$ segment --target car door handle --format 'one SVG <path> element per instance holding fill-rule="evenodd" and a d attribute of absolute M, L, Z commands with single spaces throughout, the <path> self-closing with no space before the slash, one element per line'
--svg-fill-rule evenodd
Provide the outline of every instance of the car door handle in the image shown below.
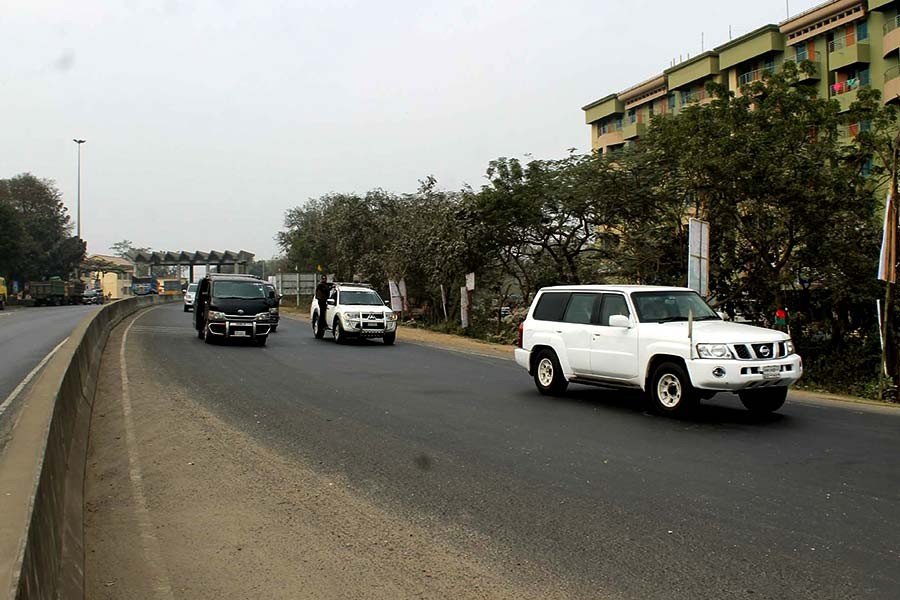
<path fill-rule="evenodd" d="M 556 330 L 556 333 L 561 334 L 562 332 L 562 330 Z"/>

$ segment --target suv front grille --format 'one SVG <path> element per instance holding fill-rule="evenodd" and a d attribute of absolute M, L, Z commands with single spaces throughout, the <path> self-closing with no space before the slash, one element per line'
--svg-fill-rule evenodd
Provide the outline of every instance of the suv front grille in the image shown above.
<path fill-rule="evenodd" d="M 746 345 L 742 344 L 738 344 L 734 346 L 738 359 L 748 360 L 752 358 L 751 354 Z"/>
<path fill-rule="evenodd" d="M 758 344 L 752 344 L 754 353 L 758 359 L 766 360 L 775 358 L 776 354 L 775 349 L 775 345 L 771 343 L 762 343 Z"/>
<path fill-rule="evenodd" d="M 740 360 L 769 360 L 786 356 L 786 346 L 785 342 L 770 342 L 768 343 L 734 344 L 732 346 L 736 356 Z"/>

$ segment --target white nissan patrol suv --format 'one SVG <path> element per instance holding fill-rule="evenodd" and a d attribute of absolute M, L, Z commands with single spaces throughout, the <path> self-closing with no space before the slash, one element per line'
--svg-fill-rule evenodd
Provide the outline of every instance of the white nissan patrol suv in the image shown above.
<path fill-rule="evenodd" d="M 668 413 L 684 412 L 718 392 L 737 392 L 745 407 L 754 412 L 771 412 L 780 408 L 786 400 L 788 388 L 802 375 L 802 363 L 788 335 L 779 331 L 723 321 L 694 290 L 685 288 L 638 286 L 581 285 L 544 288 L 538 293 L 520 330 L 516 361 L 532 375 L 539 392 L 546 394 L 561 394 L 571 383 L 643 389 L 657 410 Z"/>
<path fill-rule="evenodd" d="M 385 344 L 390 345 L 396 341 L 397 315 L 388 308 L 378 293 L 367 284 L 335 283 L 331 289 L 326 304 L 325 319 L 320 319 L 319 303 L 314 297 L 310 310 L 311 325 L 316 338 L 322 338 L 326 331 L 330 331 L 335 341 L 340 344 L 351 338 L 382 338 Z"/>

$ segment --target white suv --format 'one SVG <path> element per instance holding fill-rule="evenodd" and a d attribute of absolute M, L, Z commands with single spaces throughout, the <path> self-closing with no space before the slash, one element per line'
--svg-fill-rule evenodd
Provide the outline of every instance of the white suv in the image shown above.
<path fill-rule="evenodd" d="M 195 295 L 198 286 L 195 282 L 188 285 L 188 286 L 183 298 L 184 312 L 188 312 L 192 310 L 194 305 Z"/>
<path fill-rule="evenodd" d="M 318 300 L 313 299 L 310 310 L 311 325 L 316 338 L 322 338 L 326 330 L 331 331 L 335 341 L 340 344 L 350 338 L 382 338 L 385 344 L 390 345 L 396 341 L 397 315 L 388 308 L 378 293 L 368 285 L 357 284 L 335 283 L 331 289 L 326 304 L 325 319 L 320 319 Z"/>
<path fill-rule="evenodd" d="M 802 375 L 802 360 L 795 352 L 790 337 L 783 332 L 724 321 L 692 289 L 668 287 L 587 285 L 544 288 L 538 293 L 520 330 L 516 361 L 532 375 L 539 391 L 545 394 L 562 394 L 570 383 L 643 389 L 658 410 L 669 413 L 684 412 L 718 392 L 736 392 L 749 411 L 771 412 L 780 408 L 786 400 L 788 388 Z"/>

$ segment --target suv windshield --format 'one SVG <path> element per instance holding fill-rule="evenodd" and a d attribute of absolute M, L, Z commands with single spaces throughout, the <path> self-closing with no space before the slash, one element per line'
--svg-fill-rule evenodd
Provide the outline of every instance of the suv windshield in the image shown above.
<path fill-rule="evenodd" d="M 695 321 L 710 320 L 720 320 L 720 318 L 696 292 L 679 290 L 675 291 L 636 292 L 631 295 L 641 322 L 654 322 L 658 323 L 678 321 L 688 321 L 691 312 Z"/>
<path fill-rule="evenodd" d="M 383 302 L 380 296 L 374 291 L 340 291 L 340 303 L 347 305 L 383 305 Z"/>
<path fill-rule="evenodd" d="M 264 284 L 258 282 L 244 281 L 217 281 L 213 283 L 212 292 L 213 297 L 219 299 L 258 299 L 266 297 L 264 288 Z"/>

